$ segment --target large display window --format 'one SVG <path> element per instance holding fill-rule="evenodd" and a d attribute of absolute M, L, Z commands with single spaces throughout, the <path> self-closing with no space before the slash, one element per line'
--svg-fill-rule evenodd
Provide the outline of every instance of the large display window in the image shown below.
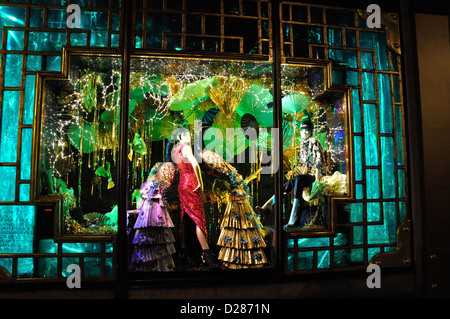
<path fill-rule="evenodd" d="M 402 265 L 410 261 L 409 241 L 408 178 L 401 57 L 397 14 L 382 14 L 382 29 L 368 27 L 360 10 L 284 1 L 277 3 L 265 0 L 204 3 L 205 10 L 190 0 L 180 2 L 163 0 L 156 4 L 150 1 L 115 2 L 82 5 L 82 28 L 66 29 L 66 13 L 64 5 L 26 4 L 2 4 L 2 42 L 0 126 L 0 212 L 2 236 L 0 264 L 13 280 L 28 278 L 61 280 L 67 276 L 67 265 L 80 264 L 83 280 L 114 280 L 118 278 L 185 278 L 185 272 L 199 274 L 212 269 L 220 277 L 225 274 L 296 274 L 330 272 L 340 269 L 362 269 L 370 263 L 393 258 L 389 264 Z"/>
<path fill-rule="evenodd" d="M 274 266 L 275 211 L 263 214 L 256 209 L 263 199 L 274 193 L 273 175 L 277 172 L 276 153 L 272 148 L 278 141 L 273 138 L 274 124 L 272 64 L 265 62 L 251 62 L 162 58 L 134 58 L 131 63 L 131 78 L 129 128 L 130 143 L 128 185 L 130 198 L 128 214 L 128 233 L 130 245 L 129 268 L 132 272 L 170 271 L 185 270 L 264 268 Z"/>

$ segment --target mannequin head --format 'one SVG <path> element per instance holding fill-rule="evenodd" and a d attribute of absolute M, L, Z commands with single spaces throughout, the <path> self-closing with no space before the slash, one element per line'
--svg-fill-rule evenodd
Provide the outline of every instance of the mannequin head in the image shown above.
<path fill-rule="evenodd" d="M 300 134 L 303 139 L 306 139 L 312 136 L 313 128 L 313 127 L 311 122 L 303 122 L 301 126 Z"/>
<path fill-rule="evenodd" d="M 180 142 L 190 144 L 191 142 L 191 135 L 189 131 L 184 129 L 181 129 L 177 136 L 177 140 Z"/>

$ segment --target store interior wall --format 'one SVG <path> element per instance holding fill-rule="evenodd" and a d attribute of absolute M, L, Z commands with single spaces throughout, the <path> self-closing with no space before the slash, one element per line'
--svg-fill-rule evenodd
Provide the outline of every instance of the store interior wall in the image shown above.
<path fill-rule="evenodd" d="M 422 14 L 416 14 L 416 29 L 420 92 L 420 98 L 422 118 L 423 153 L 424 172 L 425 226 L 425 240 L 426 280 L 427 290 L 432 292 L 437 291 L 450 291 L 450 278 L 448 271 L 450 264 L 450 236 L 448 230 L 450 223 L 450 136 L 450 47 L 449 20 L 448 15 L 432 14 Z M 420 156 L 421 154 L 411 154 L 411 156 Z"/>

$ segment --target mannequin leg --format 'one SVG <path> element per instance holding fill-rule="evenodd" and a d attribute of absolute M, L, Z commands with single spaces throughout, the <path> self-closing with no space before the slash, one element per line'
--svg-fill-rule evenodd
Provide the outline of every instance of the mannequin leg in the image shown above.
<path fill-rule="evenodd" d="M 297 208 L 299 201 L 299 199 L 294 197 L 293 204 L 290 217 L 288 224 L 288 226 L 293 226 L 297 221 L 298 217 L 297 212 Z"/>
<path fill-rule="evenodd" d="M 197 237 L 201 246 L 203 250 L 205 250 L 209 249 L 209 246 L 207 242 L 205 234 L 204 234 L 198 226 L 196 226 L 196 231 Z"/>

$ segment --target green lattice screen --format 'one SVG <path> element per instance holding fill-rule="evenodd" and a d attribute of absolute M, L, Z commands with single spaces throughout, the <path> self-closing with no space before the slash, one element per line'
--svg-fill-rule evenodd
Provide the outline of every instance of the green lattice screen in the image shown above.
<path fill-rule="evenodd" d="M 312 271 L 327 271 L 338 268 L 345 268 L 366 265 L 377 253 L 396 251 L 396 228 L 406 219 L 405 194 L 405 161 L 403 131 L 403 103 L 401 89 L 401 77 L 400 56 L 389 48 L 385 29 L 369 29 L 364 18 L 358 14 L 358 10 L 351 10 L 281 2 L 281 24 L 283 56 L 288 59 L 293 58 L 325 59 L 332 61 L 333 70 L 332 75 L 333 84 L 345 84 L 351 86 L 353 110 L 353 134 L 355 193 L 355 201 L 338 205 L 337 218 L 337 236 L 314 238 L 291 237 L 287 242 L 287 258 L 286 269 L 287 273 L 298 273 Z"/>
<path fill-rule="evenodd" d="M 0 92 L 1 99 L 0 112 L 0 195 L 0 217 L 3 229 L 9 235 L 2 239 L 0 251 L 0 265 L 6 268 L 14 278 L 60 278 L 66 276 L 65 269 L 69 263 L 78 263 L 83 266 L 85 277 L 112 277 L 113 244 L 109 243 L 54 243 L 52 236 L 45 236 L 38 240 L 40 230 L 33 227 L 38 220 L 39 209 L 30 204 L 30 196 L 32 144 L 32 134 L 35 91 L 36 71 L 61 71 L 61 56 L 63 46 L 105 47 L 118 47 L 119 41 L 120 0 L 93 0 L 71 1 L 81 7 L 81 28 L 71 29 L 67 27 L 67 1 L 46 0 L 30 0 L 28 1 L 1 1 L 0 8 L 1 65 Z"/>
<path fill-rule="evenodd" d="M 328 270 L 364 265 L 377 253 L 395 250 L 396 246 L 396 228 L 407 218 L 406 199 L 406 162 L 404 144 L 403 101 L 401 89 L 401 68 L 399 56 L 388 48 L 385 30 L 368 29 L 355 10 L 344 10 L 284 2 L 280 4 L 282 49 L 285 57 L 333 60 L 333 83 L 352 85 L 355 180 L 355 201 L 340 205 L 337 214 L 337 235 L 319 238 L 292 238 L 287 241 L 286 269 L 288 273 Z M 4 2 L 0 5 L 1 46 L 0 111 L 0 203 L 0 214 L 15 220 L 13 210 L 34 219 L 36 209 L 30 205 L 31 147 L 36 71 L 60 71 L 61 50 L 64 45 L 95 47 L 118 47 L 120 1 L 94 0 L 77 1 L 82 10 L 82 28 L 69 30 L 66 25 L 66 1 L 50 1 L 24 0 Z M 195 1 L 143 1 L 136 3 L 135 48 L 170 50 L 176 52 L 188 50 L 270 55 L 271 23 L 269 1 Z M 26 244 L 17 251 L 1 251 L 0 264 L 16 277 L 61 277 L 64 266 L 75 258 L 85 263 L 101 260 L 99 268 L 93 267 L 89 274 L 94 276 L 112 273 L 112 248 L 111 244 L 54 243 L 50 241 L 43 241 L 31 248 Z M 241 23 L 258 33 L 244 41 L 235 26 Z M 33 238 L 32 234 L 23 234 L 25 242 Z M 32 254 L 43 252 L 38 258 Z"/>

